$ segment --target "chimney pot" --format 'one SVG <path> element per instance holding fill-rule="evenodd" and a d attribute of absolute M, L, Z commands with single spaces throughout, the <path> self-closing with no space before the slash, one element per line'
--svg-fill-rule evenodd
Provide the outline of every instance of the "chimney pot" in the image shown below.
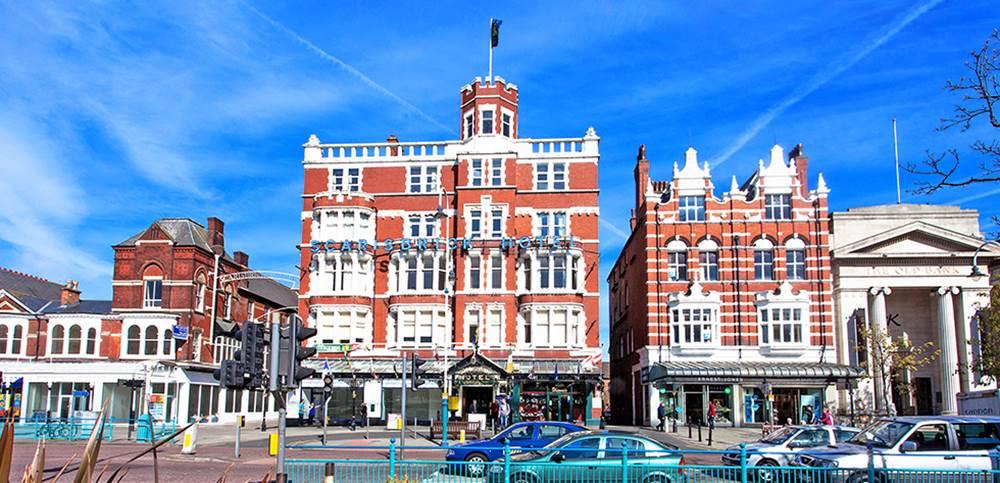
<path fill-rule="evenodd" d="M 246 252 L 240 251 L 235 251 L 233 255 L 235 261 L 240 265 L 247 267 L 249 266 L 248 261 L 249 263 L 249 256 Z"/>
<path fill-rule="evenodd" d="M 80 292 L 78 288 L 78 282 L 74 280 L 68 280 L 61 290 L 60 297 L 60 305 L 73 305 L 79 303 L 80 299 Z"/>

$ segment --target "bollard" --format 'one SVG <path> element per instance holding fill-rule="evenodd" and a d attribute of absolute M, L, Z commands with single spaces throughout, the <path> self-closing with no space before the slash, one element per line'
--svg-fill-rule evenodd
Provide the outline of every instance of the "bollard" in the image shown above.
<path fill-rule="evenodd" d="M 627 454 L 628 450 L 623 447 L 622 450 L 622 483 L 628 483 L 628 461 Z"/>
<path fill-rule="evenodd" d="M 712 446 L 713 438 L 713 434 L 714 424 L 709 423 L 708 434 L 707 446 Z"/>
<path fill-rule="evenodd" d="M 182 449 L 181 453 L 192 455 L 196 453 L 197 436 L 199 423 L 196 423 L 184 431 Z"/>
<path fill-rule="evenodd" d="M 389 474 L 391 478 L 395 478 L 395 462 L 396 458 L 395 455 L 396 451 L 395 446 L 396 438 L 390 438 L 389 451 Z"/>
<path fill-rule="evenodd" d="M 697 423 L 698 433 L 698 441 L 699 443 L 702 442 L 702 425 L 700 421 Z"/>
<path fill-rule="evenodd" d="M 688 437 L 689 439 L 693 438 L 693 428 L 692 430 L 690 419 L 687 423 L 687 425 L 689 432 Z"/>
<path fill-rule="evenodd" d="M 270 433 L 269 435 L 268 456 L 275 456 L 278 454 L 279 442 L 279 437 L 277 433 Z"/>
<path fill-rule="evenodd" d="M 466 433 L 464 429 L 463 429 L 459 431 L 459 443 L 465 443 L 466 441 Z"/>
<path fill-rule="evenodd" d="M 335 481 L 334 477 L 335 473 L 335 463 L 329 462 L 325 464 L 324 475 L 324 483 L 334 483 Z"/>
<path fill-rule="evenodd" d="M 741 479 L 741 483 L 748 483 L 747 462 L 746 443 L 741 441 L 740 446 L 740 463 Z"/>

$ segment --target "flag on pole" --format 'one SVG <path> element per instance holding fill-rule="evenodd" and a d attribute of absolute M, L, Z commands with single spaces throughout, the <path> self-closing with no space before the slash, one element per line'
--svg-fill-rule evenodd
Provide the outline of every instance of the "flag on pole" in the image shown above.
<path fill-rule="evenodd" d="M 498 46 L 499 38 L 499 30 L 503 20 L 497 19 L 491 19 L 491 47 L 494 48 Z"/>
<path fill-rule="evenodd" d="M 602 354 L 599 352 L 588 357 L 583 361 L 583 365 L 591 369 L 596 368 L 601 364 Z"/>

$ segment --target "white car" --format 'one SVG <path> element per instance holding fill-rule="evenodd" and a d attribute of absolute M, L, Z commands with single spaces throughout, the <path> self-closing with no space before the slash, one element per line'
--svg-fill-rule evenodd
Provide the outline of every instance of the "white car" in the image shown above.
<path fill-rule="evenodd" d="M 746 445 L 747 466 L 753 468 L 757 481 L 767 483 L 774 481 L 777 473 L 776 467 L 790 467 L 799 452 L 836 445 L 850 439 L 859 433 L 860 429 L 844 426 L 830 426 L 798 425 L 780 428 L 759 440 Z M 740 446 L 736 445 L 728 447 L 722 457 L 723 465 L 736 467 L 740 466 Z"/>
<path fill-rule="evenodd" d="M 850 483 L 869 483 L 867 445 L 872 445 L 876 482 L 895 481 L 913 481 L 914 474 L 907 474 L 907 470 L 955 471 L 957 479 L 959 471 L 980 471 L 994 469 L 990 452 L 1000 446 L 1000 417 L 945 416 L 935 417 L 912 416 L 880 419 L 849 440 L 835 448 L 822 448 L 805 452 L 796 458 L 795 465 L 813 468 L 827 473 L 823 481 L 846 481 Z"/>

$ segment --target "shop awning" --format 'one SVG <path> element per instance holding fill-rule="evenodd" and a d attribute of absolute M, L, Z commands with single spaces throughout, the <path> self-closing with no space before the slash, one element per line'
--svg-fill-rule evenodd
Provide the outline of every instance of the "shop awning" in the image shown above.
<path fill-rule="evenodd" d="M 723 380 L 737 382 L 745 380 L 782 379 L 817 380 L 832 381 L 861 378 L 864 374 L 862 369 L 845 365 L 816 363 L 723 362 L 666 362 L 649 367 L 648 382 L 680 380 L 694 382 L 698 380 Z"/>
<path fill-rule="evenodd" d="M 219 381 L 215 380 L 213 373 L 210 372 L 196 371 L 188 369 L 183 370 L 185 376 L 191 384 L 215 385 L 219 385 Z"/>

